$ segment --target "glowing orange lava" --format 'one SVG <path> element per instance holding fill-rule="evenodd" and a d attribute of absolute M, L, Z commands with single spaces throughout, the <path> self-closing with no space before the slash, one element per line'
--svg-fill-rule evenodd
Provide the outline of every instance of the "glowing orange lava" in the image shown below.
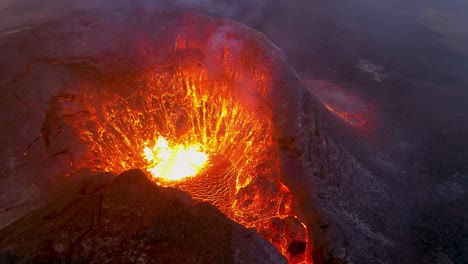
<path fill-rule="evenodd" d="M 324 104 L 328 111 L 329 111 L 337 116 L 341 119 L 345 121 L 349 124 L 355 126 L 364 126 L 366 123 L 366 121 L 360 116 L 359 115 L 344 111 L 340 111 L 328 104 Z"/>
<path fill-rule="evenodd" d="M 84 84 L 84 92 L 79 104 L 73 107 L 89 114 L 85 118 L 66 120 L 71 126 L 76 127 L 82 140 L 89 147 L 83 166 L 97 170 L 120 172 L 134 168 L 145 168 L 158 184 L 176 187 L 190 194 L 194 199 L 211 203 L 229 217 L 247 227 L 255 228 L 262 237 L 274 244 L 290 263 L 312 263 L 309 245 L 309 234 L 306 227 L 291 209 L 292 196 L 288 188 L 281 182 L 279 148 L 273 134 L 273 118 L 270 106 L 266 99 L 271 91 L 273 80 L 270 63 L 254 39 L 241 39 L 237 34 L 223 27 L 213 34 L 213 25 L 209 24 L 204 30 L 209 33 L 202 35 L 203 29 L 194 31 L 187 28 L 186 33 L 169 38 L 174 43 L 164 54 L 170 63 L 153 65 L 133 76 L 113 82 L 105 81 L 91 81 Z M 150 45 L 142 45 L 146 53 Z M 202 34 L 195 38 L 189 34 Z"/>
<path fill-rule="evenodd" d="M 164 137 L 160 136 L 152 148 L 148 147 L 148 146 L 144 148 L 144 154 L 146 159 L 150 164 L 146 170 L 152 174 L 153 178 L 163 183 L 165 182 L 178 181 L 190 177 L 196 176 L 199 171 L 203 168 L 208 160 L 208 155 L 202 151 L 200 151 L 201 147 L 199 145 L 185 146 L 181 144 L 170 146 L 168 142 Z"/>
<path fill-rule="evenodd" d="M 328 111 L 340 119 L 353 127 L 358 128 L 362 131 L 366 130 L 371 132 L 376 116 L 375 107 L 372 103 L 345 86 L 336 83 L 320 80 L 303 80 L 303 82 L 312 94 L 316 96 L 324 105 Z"/>

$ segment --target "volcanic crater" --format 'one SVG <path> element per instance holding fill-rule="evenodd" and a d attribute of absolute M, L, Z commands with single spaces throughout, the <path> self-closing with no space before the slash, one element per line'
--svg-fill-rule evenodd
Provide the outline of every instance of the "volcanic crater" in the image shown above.
<path fill-rule="evenodd" d="M 0 245 L 8 249 L 2 256 L 13 262 L 23 258 L 34 261 L 50 261 L 57 259 L 102 261 L 104 252 L 115 255 L 102 243 L 97 247 L 103 252 L 99 253 L 88 248 L 99 241 L 113 240 L 106 245 L 112 247 L 126 239 L 105 231 L 121 227 L 128 238 L 159 226 L 142 215 L 146 210 L 158 210 L 158 206 L 148 205 L 133 212 L 130 205 L 125 205 L 138 223 L 136 230 L 128 230 L 118 223 L 125 211 L 117 211 L 119 195 L 109 179 L 128 170 L 137 169 L 153 182 L 154 193 L 159 191 L 157 185 L 184 192 L 192 197 L 183 208 L 206 202 L 213 205 L 231 220 L 253 229 L 265 240 L 269 242 L 291 263 L 321 263 L 326 253 L 319 214 L 309 194 L 314 189 L 306 178 L 310 165 L 326 156 L 320 146 L 329 142 L 321 128 L 324 109 L 307 91 L 287 63 L 284 54 L 260 33 L 233 21 L 193 13 L 172 11 L 76 14 L 64 19 L 52 21 L 33 29 L 19 32 L 0 43 L 2 49 L 12 51 L 0 59 L 1 76 L 3 122 L 8 125 L 3 133 L 10 138 L 3 144 L 8 149 L 2 158 L 11 162 L 2 164 L 2 169 L 12 181 L 33 173 L 43 185 L 35 192 L 18 194 L 25 199 L 3 218 L 2 227 L 14 222 L 1 233 Z M 41 219 L 45 226 L 51 218 L 59 228 L 46 227 L 42 234 L 20 232 L 26 223 L 38 218 L 38 212 L 49 212 L 51 206 L 59 211 Z M 65 186 L 82 186 L 82 181 L 100 185 L 92 193 L 72 191 L 64 195 Z M 143 189 L 131 187 L 140 202 L 146 204 L 139 192 L 147 193 L 150 201 L 161 203 L 144 185 Z M 207 259 L 193 257 L 194 263 L 206 263 Z M 81 227 L 78 219 L 92 219 Z M 227 263 L 222 257 L 209 263 Z M 181 259 L 164 255 L 169 262 Z M 80 210 L 92 212 L 81 216 Z M 67 211 L 77 212 L 74 218 Z M 70 242 L 58 243 L 62 238 Z M 195 167 L 184 167 L 189 162 Z M 137 219 L 146 219 L 144 225 Z M 117 261 L 129 260 L 121 257 Z"/>

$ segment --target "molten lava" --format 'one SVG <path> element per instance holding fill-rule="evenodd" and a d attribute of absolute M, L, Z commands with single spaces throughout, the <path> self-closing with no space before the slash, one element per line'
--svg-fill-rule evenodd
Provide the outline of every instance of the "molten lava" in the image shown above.
<path fill-rule="evenodd" d="M 171 147 L 168 142 L 164 137 L 160 136 L 153 148 L 145 147 L 144 150 L 144 154 L 146 159 L 151 165 L 147 167 L 147 171 L 151 173 L 154 179 L 156 179 L 162 183 L 166 182 L 182 180 L 184 178 L 196 176 L 199 171 L 203 168 L 208 160 L 208 155 L 201 151 L 200 150 L 201 146 L 197 145 L 187 146 L 180 144 Z"/>
<path fill-rule="evenodd" d="M 332 106 L 328 104 L 325 103 L 324 105 L 327 110 L 334 114 L 341 119 L 345 121 L 349 124 L 355 126 L 364 126 L 366 123 L 366 121 L 360 116 L 356 114 L 348 112 L 342 111 L 340 111 L 336 109 Z"/>
<path fill-rule="evenodd" d="M 97 79 L 93 76 L 83 83 L 83 95 L 67 107 L 83 114 L 79 117 L 69 117 L 65 121 L 77 130 L 80 138 L 88 148 L 81 165 L 92 170 L 119 172 L 134 168 L 145 168 L 157 184 L 176 187 L 190 194 L 194 199 L 211 203 L 229 217 L 247 227 L 255 228 L 261 236 L 275 245 L 290 263 L 312 263 L 308 230 L 291 209 L 292 198 L 290 190 L 281 182 L 279 146 L 273 134 L 274 127 L 271 106 L 267 99 L 273 88 L 273 72 L 270 60 L 262 51 L 257 39 L 240 36 L 228 27 L 209 24 L 204 28 L 199 24 L 197 30 L 193 30 L 192 25 L 201 21 L 192 21 L 189 17 L 186 28 L 167 31 L 180 33 L 174 36 L 171 32 L 158 48 L 142 41 L 141 47 L 146 57 L 157 53 L 166 60 L 166 64 L 153 64 L 129 76 L 110 79 Z"/>
<path fill-rule="evenodd" d="M 330 82 L 319 80 L 303 80 L 303 83 L 308 87 L 309 91 L 317 97 L 324 105 L 327 110 L 334 115 L 348 124 L 354 127 L 369 130 L 372 125 L 375 121 L 376 114 L 374 105 L 370 102 L 357 94 L 352 92 L 352 90 L 342 85 Z"/>

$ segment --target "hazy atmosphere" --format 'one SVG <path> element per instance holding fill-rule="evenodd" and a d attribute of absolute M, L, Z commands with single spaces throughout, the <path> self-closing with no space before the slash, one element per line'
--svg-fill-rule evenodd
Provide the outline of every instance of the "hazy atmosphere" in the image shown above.
<path fill-rule="evenodd" d="M 69 15 L 103 10 L 107 13 L 129 13 L 133 10 L 184 10 L 237 21 L 261 33 L 284 53 L 289 64 L 297 74 L 299 81 L 332 117 L 326 121 L 330 137 L 361 167 L 373 177 L 385 193 L 374 190 L 373 199 L 383 199 L 388 207 L 368 206 L 373 215 L 363 212 L 363 221 L 353 222 L 347 218 L 360 217 L 360 213 L 335 215 L 326 206 L 322 207 L 331 223 L 346 219 L 363 232 L 362 237 L 346 227 L 330 231 L 326 241 L 350 250 L 333 249 L 339 261 L 327 259 L 329 263 L 395 263 L 468 263 L 468 1 L 462 0 L 445 1 L 433 0 L 350 0 L 346 1 L 328 0 L 173 0 L 98 1 L 86 0 L 0 0 L 0 43 L 6 43 L 15 36 L 54 20 L 66 20 Z M 0 209 L 3 213 L 0 228 L 11 222 L 7 210 L 24 202 L 6 186 L 6 176 L 0 176 Z M 361 184 L 356 179 L 356 186 L 348 186 L 353 193 L 366 195 L 374 185 Z M 13 175 L 6 164 L 10 162 L 6 150 L 2 155 L 2 173 Z M 0 63 L 0 77 L 8 70 Z M 30 178 L 25 185 L 40 185 Z M 2 142 L 10 141 L 2 133 Z M 2 54 L 8 55 L 9 50 L 2 50 Z"/>

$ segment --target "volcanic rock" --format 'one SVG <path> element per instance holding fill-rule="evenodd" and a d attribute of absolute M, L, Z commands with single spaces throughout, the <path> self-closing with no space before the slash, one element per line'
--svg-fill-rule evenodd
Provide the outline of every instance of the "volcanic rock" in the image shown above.
<path fill-rule="evenodd" d="M 100 131 L 90 119 L 101 120 L 103 114 L 95 109 L 111 106 L 88 103 L 88 108 L 80 107 L 92 99 L 113 100 L 112 93 L 120 92 L 120 102 L 127 103 L 143 81 L 140 77 L 149 69 L 156 69 L 156 74 L 162 74 L 161 67 L 169 67 L 182 56 L 173 50 L 185 46 L 187 58 L 207 56 L 202 61 L 209 71 L 225 76 L 225 71 L 213 57 L 236 61 L 236 54 L 242 53 L 251 60 L 243 67 L 229 63 L 230 69 L 240 69 L 249 74 L 241 85 L 258 88 L 250 76 L 269 83 L 262 95 L 255 90 L 244 99 L 271 119 L 272 136 L 266 139 L 278 145 L 274 152 L 278 156 L 279 168 L 274 168 L 292 195 L 291 207 L 309 231 L 309 250 L 316 264 L 327 261 L 363 263 L 390 262 L 399 256 L 389 253 L 395 247 L 399 230 L 396 220 L 399 206 L 392 196 L 385 182 L 366 168 L 333 138 L 334 131 L 329 127 L 327 111 L 303 86 L 298 75 L 289 67 L 285 55 L 262 34 L 233 21 L 189 13 L 158 11 L 127 10 L 120 12 L 102 12 L 78 14 L 13 33 L 0 39 L 0 49 L 7 52 L 0 59 L 0 124 L 2 128 L 0 162 L 0 232 L 2 256 L 5 261 L 120 261 L 138 261 L 140 257 L 164 262 L 225 263 L 234 262 L 261 263 L 260 256 L 269 264 L 278 259 L 256 235 L 231 222 L 208 204 L 191 204 L 175 191 L 156 187 L 137 172 L 128 172 L 117 180 L 88 178 L 89 184 L 55 195 L 82 167 L 84 161 L 108 172 L 98 159 L 83 158 L 90 148 L 80 140 L 92 134 L 104 137 L 117 129 L 111 125 Z M 211 50 L 198 50 L 187 45 L 179 34 L 192 36 L 195 44 L 212 40 Z M 289 254 L 303 253 L 304 242 L 290 243 Z M 127 152 L 121 150 L 120 157 L 128 158 Z M 131 133 L 141 133 L 145 126 Z M 260 74 L 268 70 L 268 78 Z M 110 143 L 109 149 L 116 150 L 115 146 Z M 112 156 L 104 155 L 107 160 L 112 160 Z M 246 242 L 257 241 L 255 245 Z"/>
<path fill-rule="evenodd" d="M 129 170 L 116 177 L 101 175 L 85 177 L 81 182 L 61 193 L 53 202 L 30 213 L 0 231 L 0 263 L 7 263 L 149 263 L 285 263 L 284 257 L 270 244 L 260 238 L 254 231 L 246 229 L 230 220 L 212 205 L 205 203 L 195 203 L 175 189 L 159 187 L 149 180 L 143 172 L 138 170 Z"/>

